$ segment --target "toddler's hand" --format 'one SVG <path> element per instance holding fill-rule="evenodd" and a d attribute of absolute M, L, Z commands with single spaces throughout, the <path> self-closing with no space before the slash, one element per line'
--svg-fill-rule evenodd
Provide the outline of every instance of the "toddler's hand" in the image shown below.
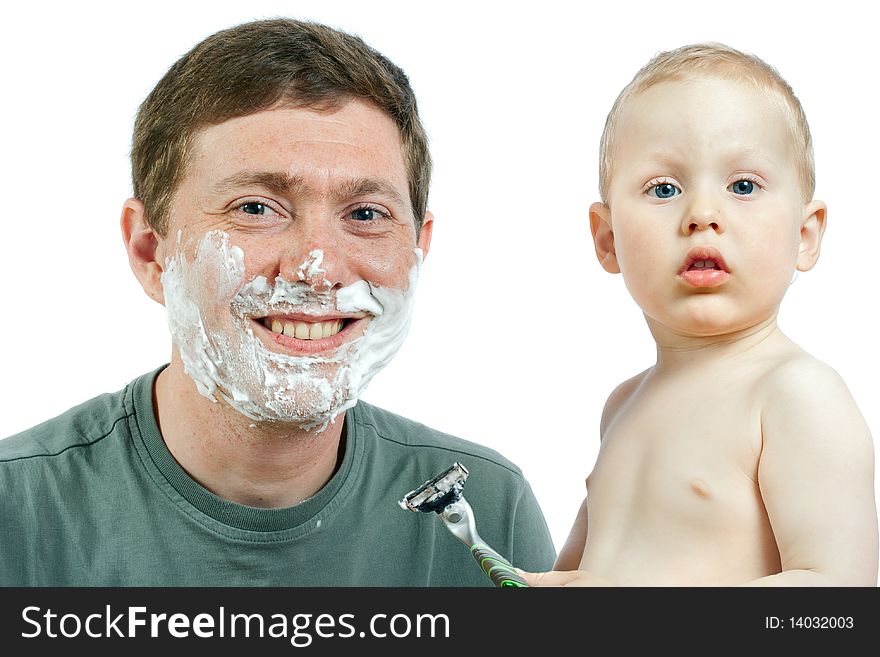
<path fill-rule="evenodd" d="M 615 586 L 611 581 L 585 571 L 576 570 L 566 571 L 553 571 L 541 573 L 531 573 L 516 569 L 530 587 L 606 587 Z"/>

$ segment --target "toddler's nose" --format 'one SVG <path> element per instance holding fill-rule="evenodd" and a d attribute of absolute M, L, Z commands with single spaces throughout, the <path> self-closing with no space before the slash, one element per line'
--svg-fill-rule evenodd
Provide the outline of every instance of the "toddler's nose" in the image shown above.
<path fill-rule="evenodd" d="M 685 234 L 689 235 L 699 230 L 712 230 L 719 234 L 724 232 L 724 225 L 720 208 L 720 204 L 716 200 L 710 196 L 706 195 L 701 197 L 696 197 L 688 209 L 682 222 L 682 229 Z"/>

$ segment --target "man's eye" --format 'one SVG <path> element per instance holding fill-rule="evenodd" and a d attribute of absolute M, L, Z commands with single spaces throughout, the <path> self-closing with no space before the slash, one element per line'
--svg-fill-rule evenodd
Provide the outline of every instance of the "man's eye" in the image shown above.
<path fill-rule="evenodd" d="M 248 202 L 239 206 L 239 209 L 246 214 L 257 215 L 265 215 L 272 210 L 267 205 L 255 202 Z"/>
<path fill-rule="evenodd" d="M 735 182 L 728 188 L 734 193 L 740 195 L 748 195 L 753 193 L 755 189 L 755 184 L 749 180 L 740 180 Z"/>
<path fill-rule="evenodd" d="M 353 220 L 361 222 L 374 221 L 389 217 L 387 214 L 375 208 L 367 207 L 358 208 L 350 212 L 350 216 Z"/>
<path fill-rule="evenodd" d="M 653 186 L 650 191 L 656 197 L 662 199 L 669 199 L 680 193 L 681 190 L 671 183 L 661 183 Z"/>

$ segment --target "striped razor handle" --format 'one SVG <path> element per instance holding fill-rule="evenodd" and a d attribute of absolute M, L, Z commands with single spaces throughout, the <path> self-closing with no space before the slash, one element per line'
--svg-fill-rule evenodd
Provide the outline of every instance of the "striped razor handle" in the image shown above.
<path fill-rule="evenodd" d="M 485 544 L 476 544 L 471 547 L 471 553 L 480 565 L 485 574 L 492 580 L 496 587 L 528 587 L 527 583 L 514 570 L 509 562 Z"/>

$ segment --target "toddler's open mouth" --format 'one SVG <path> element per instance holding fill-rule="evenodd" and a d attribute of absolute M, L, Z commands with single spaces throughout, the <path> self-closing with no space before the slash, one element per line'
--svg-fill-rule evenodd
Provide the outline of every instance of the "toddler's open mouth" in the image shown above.
<path fill-rule="evenodd" d="M 679 277 L 690 286 L 698 288 L 709 288 L 716 287 L 724 283 L 731 276 L 728 268 L 720 252 L 716 247 L 710 245 L 694 246 L 687 253 L 679 271 Z"/>

